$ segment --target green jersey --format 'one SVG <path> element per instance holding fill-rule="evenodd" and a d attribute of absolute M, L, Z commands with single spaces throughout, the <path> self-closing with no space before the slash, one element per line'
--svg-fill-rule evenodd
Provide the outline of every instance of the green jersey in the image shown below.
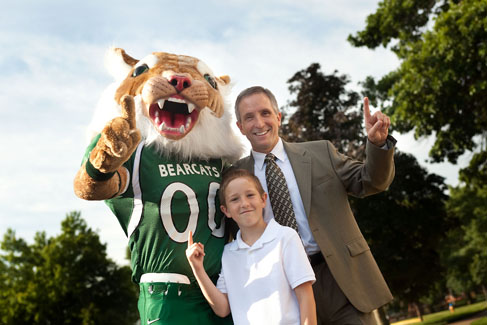
<path fill-rule="evenodd" d="M 191 281 L 195 280 L 185 253 L 189 231 L 191 231 L 195 242 L 201 242 L 205 247 L 204 265 L 209 277 L 216 277 L 220 271 L 223 248 L 225 243 L 224 232 L 224 217 L 219 208 L 220 204 L 217 193 L 220 186 L 223 164 L 222 159 L 181 161 L 175 158 L 162 155 L 142 141 L 132 156 L 124 165 L 130 174 L 130 181 L 122 195 L 105 201 L 115 215 L 128 238 L 131 255 L 132 277 L 134 282 L 139 282 L 141 275 L 145 273 L 175 273 L 186 275 Z M 89 147 L 85 156 L 85 161 L 99 138 L 98 136 Z"/>

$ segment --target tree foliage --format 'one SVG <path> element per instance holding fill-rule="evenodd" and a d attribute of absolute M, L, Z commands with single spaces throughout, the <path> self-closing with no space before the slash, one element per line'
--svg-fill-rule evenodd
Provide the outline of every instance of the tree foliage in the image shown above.
<path fill-rule="evenodd" d="M 363 137 L 362 124 L 362 114 L 357 108 L 359 100 L 359 93 L 346 89 L 349 79 L 346 75 L 339 75 L 336 69 L 331 75 L 327 75 L 322 72 L 319 63 L 313 63 L 307 68 L 297 72 L 288 82 L 290 93 L 295 94 L 296 98 L 288 103 L 286 111 L 294 113 L 282 127 L 282 136 L 288 141 L 298 142 L 324 139 L 330 139 L 340 151 L 355 157 L 361 155 L 364 149 L 362 141 Z"/>
<path fill-rule="evenodd" d="M 5 324 L 119 324 L 133 324 L 138 316 L 136 305 L 137 295 L 135 285 L 130 282 L 130 267 L 120 267 L 107 258 L 105 245 L 101 243 L 98 234 L 87 227 L 79 212 L 71 212 L 62 222 L 60 235 L 48 238 L 44 232 L 36 233 L 33 243 L 29 244 L 21 238 L 17 238 L 13 230 L 8 229 L 0 243 L 0 323 Z"/>
<path fill-rule="evenodd" d="M 366 20 L 366 26 L 364 30 L 358 32 L 355 36 L 349 35 L 348 39 L 351 44 L 356 47 L 365 46 L 372 49 L 381 46 L 385 47 L 395 39 L 398 43 L 391 48 L 399 56 L 402 52 L 400 50 L 407 46 L 411 42 L 415 42 L 421 39 L 423 32 L 423 28 L 429 21 L 431 15 L 438 15 L 447 10 L 448 10 L 450 1 L 446 0 L 442 1 L 434 0 L 386 0 L 378 2 L 378 8 L 375 13 L 368 16 Z"/>
<path fill-rule="evenodd" d="M 460 171 L 461 185 L 451 189 L 451 196 L 447 206 L 450 217 L 458 221 L 459 227 L 448 234 L 448 245 L 445 249 L 444 259 L 449 266 L 448 275 L 448 282 L 451 288 L 457 291 L 466 291 L 475 285 L 487 286 L 487 171 L 487 152 L 484 151 L 474 156 L 468 167 Z"/>
<path fill-rule="evenodd" d="M 412 155 L 396 152 L 394 158 L 396 171 L 394 180 L 388 190 L 365 199 L 352 199 L 356 218 L 364 235 L 367 239 L 382 272 L 396 298 L 407 303 L 418 302 L 435 288 L 436 283 L 441 280 L 444 270 L 440 262 L 440 253 L 445 232 L 453 226 L 446 217 L 445 203 L 447 196 L 443 193 L 446 189 L 443 177 L 429 173 L 419 165 L 417 161 Z"/>
<path fill-rule="evenodd" d="M 434 135 L 435 142 L 429 153 L 434 162 L 446 160 L 455 163 L 462 153 L 478 149 L 469 166 L 460 172 L 460 185 L 450 189 L 450 197 L 447 203 L 448 221 L 456 225 L 446 232 L 442 255 L 442 260 L 447 269 L 446 276 L 448 287 L 458 292 L 470 290 L 481 285 L 484 289 L 487 282 L 487 214 L 487 152 L 483 144 L 487 139 L 487 1 L 483 0 L 407 0 L 382 0 L 376 11 L 367 18 L 366 27 L 353 36 L 349 36 L 349 41 L 355 46 L 365 46 L 372 48 L 389 46 L 401 61 L 400 67 L 376 82 L 371 77 L 364 81 L 363 85 L 379 105 L 391 105 L 386 110 L 393 118 L 394 128 L 402 133 L 414 129 L 416 137 Z"/>
<path fill-rule="evenodd" d="M 377 11 L 368 17 L 365 29 L 354 36 L 349 36 L 349 40 L 353 45 L 374 48 L 380 45 L 386 46 L 395 40 L 392 49 L 401 61 L 400 67 L 383 78 L 382 85 L 376 88 L 382 93 L 379 99 L 385 99 L 390 104 L 385 111 L 391 116 L 395 130 L 406 133 L 414 128 L 416 137 L 433 135 L 437 138 L 429 153 L 434 162 L 446 160 L 455 163 L 462 153 L 476 149 L 476 136 L 484 136 L 487 125 L 487 3 L 483 0 L 468 0 L 458 1 L 384 0 L 379 3 Z M 373 81 L 369 80 L 369 86 L 375 86 Z"/>

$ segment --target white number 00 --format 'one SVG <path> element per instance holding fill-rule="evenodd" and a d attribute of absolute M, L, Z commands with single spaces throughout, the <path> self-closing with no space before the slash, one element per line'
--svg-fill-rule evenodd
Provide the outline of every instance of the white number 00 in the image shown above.
<path fill-rule="evenodd" d="M 188 235 L 190 230 L 194 234 L 196 229 L 199 212 L 199 207 L 195 192 L 188 186 L 182 183 L 177 182 L 169 185 L 162 194 L 160 209 L 160 215 L 165 229 L 172 240 L 182 243 L 187 241 Z M 183 192 L 187 198 L 190 210 L 190 215 L 187 227 L 183 232 L 178 232 L 174 224 L 171 212 L 171 202 L 174 195 L 177 191 Z M 220 186 L 218 183 L 212 182 L 209 187 L 207 202 L 208 204 L 208 226 L 212 231 L 212 235 L 221 238 L 224 234 L 224 219 L 223 217 L 219 228 L 216 227 L 215 217 L 216 211 L 216 200 L 215 202 L 216 193 Z"/>

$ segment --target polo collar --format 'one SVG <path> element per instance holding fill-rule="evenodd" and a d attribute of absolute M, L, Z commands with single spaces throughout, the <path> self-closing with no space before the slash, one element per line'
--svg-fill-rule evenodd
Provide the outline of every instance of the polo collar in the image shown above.
<path fill-rule="evenodd" d="M 259 239 L 251 246 L 247 245 L 241 238 L 241 231 L 239 230 L 236 236 L 236 244 L 230 247 L 231 250 L 242 250 L 247 249 L 252 250 L 261 248 L 265 244 L 274 240 L 277 236 L 280 227 L 278 223 L 274 219 L 270 219 L 263 233 Z"/>

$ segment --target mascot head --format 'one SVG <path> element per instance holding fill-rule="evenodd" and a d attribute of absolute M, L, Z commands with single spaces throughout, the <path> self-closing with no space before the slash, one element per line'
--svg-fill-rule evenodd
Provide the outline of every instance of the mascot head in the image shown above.
<path fill-rule="evenodd" d="M 241 156 L 243 148 L 240 141 L 231 128 L 231 111 L 228 104 L 224 99 L 230 90 L 230 78 L 226 76 L 216 77 L 205 63 L 193 57 L 162 52 L 155 52 L 140 60 L 134 59 L 119 48 L 113 48 L 108 51 L 105 62 L 108 69 L 116 81 L 106 89 L 99 103 L 90 128 L 92 132 L 99 132 L 108 120 L 120 114 L 120 99 L 126 94 L 134 97 L 137 110 L 137 125 L 147 145 L 154 146 L 162 155 L 174 155 L 182 159 L 197 158 L 201 159 L 220 158 L 233 162 Z"/>

